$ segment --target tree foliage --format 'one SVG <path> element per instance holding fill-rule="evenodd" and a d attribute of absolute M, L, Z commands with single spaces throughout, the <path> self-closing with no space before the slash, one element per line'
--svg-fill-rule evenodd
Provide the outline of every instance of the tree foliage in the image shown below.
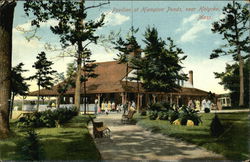
<path fill-rule="evenodd" d="M 243 6 L 239 3 L 238 2 L 234 2 L 235 4 L 228 3 L 222 10 L 223 16 L 220 20 L 213 23 L 212 25 L 212 29 L 211 29 L 213 33 L 217 33 L 223 35 L 223 41 L 224 39 L 227 43 L 221 46 L 223 48 L 218 48 L 214 50 L 210 56 L 210 59 L 216 58 L 222 55 L 232 55 L 234 59 L 234 60 L 239 61 L 239 58 L 237 52 L 237 48 L 239 47 L 240 52 L 246 52 L 242 59 L 244 59 L 248 57 L 247 53 L 249 53 L 250 51 L 249 28 L 249 23 L 248 25 L 250 15 L 249 14 L 248 3 Z"/>
<path fill-rule="evenodd" d="M 47 59 L 45 52 L 40 52 L 37 57 L 37 61 L 33 63 L 35 64 L 31 66 L 36 69 L 36 73 L 32 76 L 29 77 L 30 80 L 35 80 L 37 81 L 38 91 L 38 95 L 37 110 L 39 106 L 40 90 L 41 87 L 46 89 L 50 89 L 53 85 L 53 74 L 57 72 L 56 71 L 52 69 L 53 62 L 52 62 L 48 60 Z"/>
<path fill-rule="evenodd" d="M 114 59 L 120 62 L 118 63 L 128 63 L 132 52 L 133 54 L 133 55 L 137 56 L 141 53 L 138 50 L 141 48 L 137 41 L 135 35 L 134 37 L 134 33 L 137 33 L 139 29 L 135 29 L 132 27 L 125 40 L 120 36 L 117 40 L 112 42 L 115 46 L 114 49 L 118 50 L 118 54 L 117 55 L 118 59 Z"/>
<path fill-rule="evenodd" d="M 37 57 L 37 61 L 33 63 L 35 64 L 31 66 L 36 69 L 37 72 L 32 76 L 29 77 L 29 79 L 33 80 L 33 79 L 37 80 L 37 85 L 40 87 L 44 88 L 49 89 L 53 86 L 53 81 L 52 83 L 53 78 L 52 74 L 53 75 L 56 71 L 52 69 L 53 62 L 49 61 L 46 56 L 45 52 L 40 52 Z"/>
<path fill-rule="evenodd" d="M 36 0 L 32 1 L 27 1 L 24 5 L 24 10 L 29 17 L 30 11 L 35 15 L 35 19 L 32 20 L 32 25 L 39 27 L 41 22 L 45 22 L 51 19 L 56 19 L 58 22 L 58 24 L 50 27 L 51 31 L 55 34 L 60 36 L 60 41 L 63 47 L 67 47 L 68 46 L 77 44 L 79 41 L 83 42 L 88 41 L 96 43 L 98 36 L 95 36 L 94 33 L 97 28 L 101 27 L 104 23 L 103 23 L 105 15 L 103 13 L 98 21 L 89 20 L 91 21 L 85 21 L 87 17 L 87 11 L 91 7 L 85 7 L 84 1 L 59 0 L 49 0 L 47 1 Z"/>
<path fill-rule="evenodd" d="M 176 46 L 171 38 L 167 38 L 168 44 L 158 36 L 157 28 L 147 28 L 144 35 L 145 39 L 144 41 L 146 45 L 144 51 L 145 55 L 142 59 L 141 64 L 140 62 L 141 69 L 138 74 L 143 80 L 143 86 L 146 90 L 151 91 L 159 91 L 168 92 L 175 91 L 181 87 L 177 84 L 177 80 L 187 80 L 187 76 L 184 74 L 180 74 L 180 71 L 183 67 L 180 65 L 187 56 L 180 57 L 183 53 L 182 49 L 181 49 Z"/>
<path fill-rule="evenodd" d="M 11 73 L 11 85 L 12 83 L 11 90 L 11 98 L 10 115 L 10 119 L 12 116 L 12 112 L 14 103 L 14 99 L 16 95 L 20 95 L 23 96 L 28 94 L 29 86 L 26 82 L 27 78 L 23 77 L 22 73 L 29 71 L 23 69 L 24 64 L 23 63 L 19 63 L 18 65 L 12 68 Z"/>
<path fill-rule="evenodd" d="M 249 4 L 242 5 L 242 3 L 240 3 L 233 1 L 231 5 L 231 3 L 229 3 L 223 8 L 222 12 L 224 17 L 217 21 L 212 24 L 212 28 L 211 30 L 215 33 L 217 33 L 223 35 L 223 39 L 227 42 L 219 48 L 213 50 L 210 56 L 210 60 L 224 55 L 232 55 L 233 59 L 238 62 L 239 62 L 239 75 L 240 81 L 239 79 L 240 85 L 239 102 L 239 106 L 243 106 L 244 104 L 244 98 L 245 94 L 244 87 L 244 74 L 243 69 L 244 59 L 248 58 L 249 57 L 250 47 L 249 30 L 250 28 L 248 23 L 249 23 L 250 14 L 249 13 Z"/>
<path fill-rule="evenodd" d="M 25 82 L 27 79 L 28 78 L 23 77 L 22 73 L 26 72 L 29 70 L 24 70 L 23 68 L 24 64 L 23 63 L 19 63 L 18 65 L 12 68 L 12 74 L 11 72 L 12 78 L 11 76 L 12 82 L 11 90 L 13 95 L 14 93 L 14 96 L 19 95 L 27 95 L 29 89 L 29 85 Z"/>
<path fill-rule="evenodd" d="M 229 64 L 226 65 L 225 72 L 220 73 L 214 72 L 215 76 L 221 80 L 219 83 L 219 84 L 223 85 L 226 90 L 230 90 L 230 96 L 232 100 L 232 105 L 235 106 L 239 105 L 239 101 L 240 85 L 239 68 L 239 64 L 236 63 L 231 65 Z M 249 92 L 249 81 L 250 65 L 249 60 L 250 62 L 249 58 L 248 60 L 245 60 L 244 65 L 244 87 L 245 92 Z M 244 97 L 245 105 L 247 106 L 249 103 L 249 93 L 245 93 Z"/>
<path fill-rule="evenodd" d="M 99 39 L 99 36 L 95 35 L 96 30 L 104 25 L 104 20 L 105 16 L 103 13 L 98 20 L 93 21 L 93 20 L 86 21 L 87 17 L 87 10 L 101 6 L 109 3 L 109 1 L 107 2 L 100 3 L 96 5 L 86 7 L 84 0 L 77 1 L 65 0 L 50 0 L 46 1 L 38 0 L 28 1 L 24 4 L 24 8 L 27 15 L 29 15 L 30 10 L 36 18 L 32 20 L 32 25 L 39 27 L 41 22 L 45 22 L 50 19 L 54 19 L 58 21 L 58 24 L 50 27 L 51 30 L 54 34 L 59 35 L 61 44 L 63 48 L 71 46 L 76 46 L 77 52 L 72 56 L 76 58 L 77 66 L 77 71 L 75 79 L 75 86 L 76 84 L 75 93 L 75 104 L 80 112 L 81 81 L 91 76 L 82 76 L 82 68 L 89 60 L 91 53 L 87 46 L 92 43 L 97 44 L 97 40 Z M 86 88 L 84 91 L 86 92 Z"/>
<path fill-rule="evenodd" d="M 130 67 L 133 69 L 137 68 L 136 67 L 131 61 L 133 60 L 131 59 L 140 58 L 141 56 L 141 48 L 137 41 L 135 35 L 134 37 L 134 33 L 137 33 L 139 29 L 134 29 L 134 27 L 132 27 L 127 35 L 126 39 L 125 40 L 120 36 L 117 40 L 112 42 L 114 45 L 115 46 L 114 49 L 118 50 L 117 59 L 114 60 L 116 60 L 121 64 L 126 64 L 126 84 L 127 86 L 127 83 L 128 79 L 133 80 L 138 80 L 138 78 L 128 78 L 128 68 Z"/>

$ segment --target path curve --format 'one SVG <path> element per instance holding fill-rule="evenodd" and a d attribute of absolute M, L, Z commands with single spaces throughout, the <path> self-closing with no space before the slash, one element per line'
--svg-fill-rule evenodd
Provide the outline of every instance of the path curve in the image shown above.
<path fill-rule="evenodd" d="M 219 160 L 226 159 L 221 155 L 216 154 L 198 146 L 181 141 L 158 133 L 153 133 L 144 129 L 137 125 L 127 125 L 121 124 L 121 114 L 111 114 L 107 115 L 99 115 L 94 121 L 103 121 L 105 125 L 109 127 L 112 131 L 112 135 L 110 139 L 104 139 L 106 138 L 99 139 L 95 139 L 96 144 L 101 154 L 103 160 L 181 160 Z M 92 133 L 92 122 L 89 125 L 90 132 Z"/>

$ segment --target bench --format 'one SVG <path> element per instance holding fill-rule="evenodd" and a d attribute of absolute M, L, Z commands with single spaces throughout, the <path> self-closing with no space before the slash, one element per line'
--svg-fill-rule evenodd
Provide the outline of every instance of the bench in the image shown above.
<path fill-rule="evenodd" d="M 128 124 L 132 122 L 131 121 L 133 117 L 133 115 L 134 115 L 136 111 L 129 110 L 128 114 L 126 114 L 128 115 L 124 114 L 122 116 L 121 122 L 124 124 Z"/>
<path fill-rule="evenodd" d="M 32 116 L 33 116 L 34 112 L 22 112 L 17 116 L 17 120 L 18 119 L 22 117 L 28 117 L 28 118 Z"/>
<path fill-rule="evenodd" d="M 90 116 L 89 116 L 93 125 L 93 132 L 94 138 L 101 138 L 105 137 L 106 138 L 110 138 L 110 136 L 111 132 L 109 128 L 102 123 L 104 122 L 95 122 L 93 118 Z"/>

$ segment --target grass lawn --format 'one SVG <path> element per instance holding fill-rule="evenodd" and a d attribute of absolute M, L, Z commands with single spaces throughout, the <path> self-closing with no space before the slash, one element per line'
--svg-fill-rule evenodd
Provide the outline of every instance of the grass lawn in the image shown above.
<path fill-rule="evenodd" d="M 44 150 L 43 160 L 100 160 L 101 158 L 100 154 L 95 145 L 93 140 L 88 131 L 87 126 L 87 121 L 88 119 L 82 116 L 76 116 L 71 121 L 60 128 L 42 128 L 36 129 L 36 133 L 37 133 Z M 11 128 L 13 132 L 11 137 L 7 139 L 0 141 L 0 160 L 21 160 L 19 154 L 18 154 L 16 145 L 19 141 L 23 140 L 25 133 L 20 129 L 15 127 L 14 121 L 11 122 Z"/>
<path fill-rule="evenodd" d="M 201 114 L 203 123 L 198 126 L 186 127 L 188 126 L 171 125 L 169 121 L 153 120 L 149 120 L 149 118 L 144 116 L 138 116 L 140 115 L 135 116 L 138 124 L 143 127 L 154 132 L 159 132 L 167 135 L 173 137 L 187 141 L 196 144 L 214 152 L 224 155 L 227 159 L 236 160 L 244 160 L 249 159 L 249 144 L 248 146 L 249 138 L 249 124 L 248 113 L 232 113 L 218 114 L 219 118 L 225 127 L 226 131 L 218 138 L 214 138 L 210 136 L 210 124 L 215 114 L 209 113 L 211 114 Z"/>

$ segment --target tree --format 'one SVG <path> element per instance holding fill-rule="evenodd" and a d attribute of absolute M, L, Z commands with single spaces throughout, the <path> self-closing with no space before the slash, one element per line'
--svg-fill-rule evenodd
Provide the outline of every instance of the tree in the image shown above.
<path fill-rule="evenodd" d="M 231 90 L 230 91 L 230 96 L 232 100 L 232 105 L 235 106 L 239 105 L 240 82 L 239 71 L 239 64 L 237 63 L 235 63 L 231 65 L 227 64 L 225 70 L 225 72 L 219 73 L 215 72 L 215 77 L 220 79 L 221 81 L 219 84 L 223 85 L 225 89 Z M 249 61 L 250 59 L 246 59 L 244 65 L 244 82 L 244 90 L 245 92 L 249 92 L 249 80 L 250 74 L 249 76 L 250 68 L 250 63 Z M 246 93 L 244 96 L 245 105 L 249 104 L 249 93 Z"/>
<path fill-rule="evenodd" d="M 77 50 L 75 54 L 71 56 L 76 58 L 77 66 L 76 78 L 75 82 L 76 86 L 75 91 L 75 104 L 79 112 L 80 110 L 80 105 L 81 85 L 82 67 L 84 62 L 88 59 L 88 55 L 85 54 L 89 52 L 87 48 L 89 44 L 94 43 L 96 44 L 99 37 L 94 34 L 96 30 L 104 25 L 104 19 L 105 15 L 103 13 L 99 20 L 95 21 L 91 20 L 89 21 L 85 21 L 87 17 L 87 10 L 94 8 L 99 7 L 106 4 L 109 4 L 109 2 L 104 3 L 100 3 L 96 5 L 86 7 L 84 0 L 77 1 L 65 0 L 56 0 L 58 1 L 51 0 L 45 1 L 37 0 L 32 1 L 26 1 L 24 7 L 27 15 L 29 15 L 29 11 L 32 11 L 36 18 L 32 21 L 32 25 L 39 27 L 39 22 L 45 22 L 50 19 L 54 19 L 58 20 L 58 24 L 55 26 L 51 26 L 51 31 L 55 34 L 60 36 L 60 41 L 64 49 L 70 46 L 76 46 Z"/>
<path fill-rule="evenodd" d="M 179 74 L 179 72 L 183 67 L 179 64 L 188 56 L 178 57 L 183 54 L 182 49 L 178 48 L 173 42 L 172 38 L 167 38 L 169 44 L 166 44 L 166 42 L 160 38 L 159 39 L 158 33 L 156 28 L 147 28 L 145 34 L 144 33 L 145 38 L 144 42 L 147 44 L 144 50 L 145 55 L 142 59 L 140 63 L 141 69 L 138 74 L 143 80 L 143 86 L 146 90 L 156 92 L 169 92 L 176 91 L 181 88 L 177 83 L 178 80 L 187 80 L 187 76 L 184 74 Z"/>
<path fill-rule="evenodd" d="M 130 30 L 130 32 L 125 40 L 124 41 L 122 37 L 120 37 L 115 41 L 111 42 L 115 45 L 114 49 L 118 50 L 119 52 L 117 55 L 118 59 L 114 59 L 117 60 L 119 64 L 126 64 L 126 70 L 125 83 L 127 87 L 128 79 L 133 80 L 137 80 L 137 78 L 128 78 L 129 65 L 133 57 L 137 57 L 136 58 L 140 57 L 140 47 L 134 35 L 134 33 L 138 32 L 138 29 L 135 30 L 133 27 Z M 125 92 L 125 100 L 127 99 L 127 95 Z M 138 98 L 139 96 L 139 91 L 137 87 L 138 93 Z M 132 69 L 133 68 L 133 64 L 131 64 Z M 139 85 L 139 82 L 136 83 Z M 139 103 L 136 104 L 139 105 Z M 138 102 L 138 99 L 137 100 Z"/>
<path fill-rule="evenodd" d="M 23 63 L 19 63 L 18 65 L 12 68 L 11 75 L 12 86 L 11 87 L 11 99 L 10 114 L 10 118 L 12 117 L 12 113 L 14 101 L 15 96 L 18 95 L 26 95 L 28 94 L 29 86 L 25 81 L 27 80 L 26 78 L 22 76 L 22 73 L 28 71 L 23 69 L 24 64 Z"/>
<path fill-rule="evenodd" d="M 12 47 L 12 31 L 13 23 L 14 9 L 16 5 L 15 1 L 13 0 L 3 0 L 1 1 L 0 2 L 0 88 L 0 138 L 2 137 L 3 138 L 8 137 L 10 129 L 9 126 L 9 112 L 11 93 L 11 69 Z"/>
<path fill-rule="evenodd" d="M 87 52 L 87 49 L 85 54 L 87 55 L 83 61 L 83 67 L 82 72 L 83 70 L 83 75 L 81 77 L 81 82 L 85 83 L 84 84 L 84 114 L 86 114 L 86 110 L 87 98 L 86 93 L 87 95 L 86 82 L 87 82 L 89 78 L 94 78 L 98 77 L 98 75 L 94 73 L 94 70 L 97 66 L 98 65 L 94 63 L 95 61 L 96 60 L 92 60 L 90 59 L 91 53 L 91 52 L 89 49 Z"/>
<path fill-rule="evenodd" d="M 67 66 L 66 76 L 65 78 L 64 73 L 56 73 L 56 78 L 54 84 L 58 84 L 57 87 L 58 96 L 57 97 L 57 108 L 59 108 L 61 103 L 61 100 L 63 96 L 67 91 L 69 88 L 74 87 L 75 87 L 74 80 L 76 68 L 75 63 L 69 63 Z"/>
<path fill-rule="evenodd" d="M 37 105 L 37 109 L 38 111 L 39 107 L 40 91 L 41 87 L 46 89 L 50 89 L 53 85 L 52 81 L 53 79 L 52 75 L 57 71 L 53 70 L 52 70 L 51 66 L 53 65 L 53 62 L 47 60 L 45 52 L 38 53 L 37 60 L 32 67 L 36 69 L 38 71 L 32 76 L 28 78 L 32 80 L 36 79 L 38 88 Z"/>
<path fill-rule="evenodd" d="M 223 40 L 225 40 L 226 44 L 214 50 L 210 56 L 210 59 L 216 58 L 220 56 L 227 55 L 232 55 L 234 60 L 238 62 L 239 64 L 240 87 L 239 100 L 239 106 L 243 106 L 244 104 L 244 72 L 243 68 L 244 60 L 245 59 L 250 56 L 246 53 L 250 53 L 250 47 L 249 42 L 250 44 L 249 35 L 249 25 L 247 24 L 249 21 L 250 16 L 248 7 L 248 3 L 243 6 L 239 3 L 233 1 L 233 4 L 229 3 L 223 8 L 223 12 L 224 18 L 223 18 L 218 21 L 214 22 L 211 30 L 215 33 L 218 33 L 223 35 Z"/>

